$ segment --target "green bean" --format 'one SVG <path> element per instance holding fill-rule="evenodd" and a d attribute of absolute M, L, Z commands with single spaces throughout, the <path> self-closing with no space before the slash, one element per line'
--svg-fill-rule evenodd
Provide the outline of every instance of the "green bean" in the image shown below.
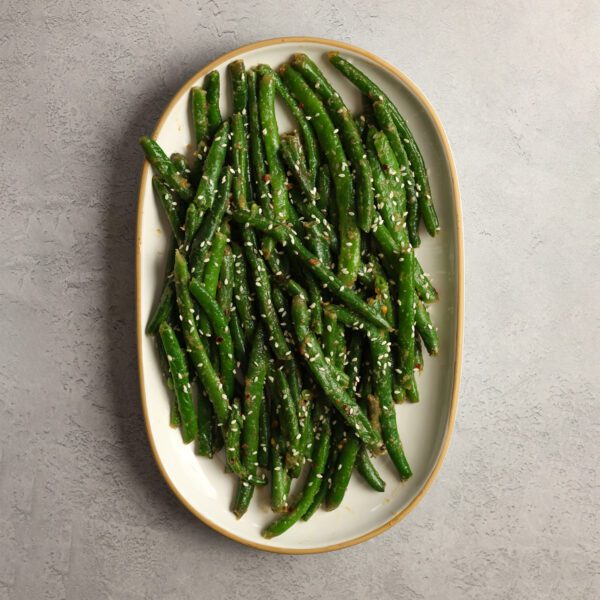
<path fill-rule="evenodd" d="M 417 301 L 415 317 L 416 328 L 427 350 L 428 354 L 434 356 L 438 354 L 439 350 L 439 338 L 437 331 L 433 325 L 429 314 L 425 305 L 421 301 Z"/>
<path fill-rule="evenodd" d="M 344 286 L 353 287 L 360 264 L 360 231 L 356 224 L 352 179 L 345 154 L 332 122 L 321 102 L 296 70 L 284 64 L 282 78 L 297 100 L 302 103 L 305 114 L 310 117 L 319 141 L 327 159 L 334 183 L 336 193 L 337 213 L 339 227 L 340 247 L 338 265 L 338 273 Z"/>
<path fill-rule="evenodd" d="M 275 443 L 272 447 L 271 452 L 272 471 L 271 482 L 271 507 L 274 512 L 283 512 L 287 510 L 288 506 L 287 500 L 291 479 L 285 466 L 283 458 L 285 450 L 283 441 L 277 429 L 272 428 L 274 431 L 274 436 Z"/>
<path fill-rule="evenodd" d="M 395 404 L 399 404 L 403 403 L 406 399 L 406 391 L 402 382 L 402 378 L 399 373 L 394 370 L 393 377 L 393 385 L 392 392 L 393 400 Z M 398 351 L 397 347 L 395 351 Z"/>
<path fill-rule="evenodd" d="M 234 294 L 234 302 L 237 314 L 245 336 L 246 343 L 250 343 L 254 336 L 254 330 L 256 325 L 255 318 L 252 310 L 254 298 L 250 292 L 249 281 L 246 262 L 242 249 L 236 244 L 232 244 L 235 261 Z"/>
<path fill-rule="evenodd" d="M 377 131 L 374 127 L 370 127 L 368 137 L 372 148 L 377 155 L 379 161 L 386 173 L 390 193 L 389 197 L 395 214 L 394 222 L 397 233 L 398 242 L 402 250 L 407 250 L 410 239 L 407 224 L 407 215 L 413 219 L 410 225 L 414 230 L 414 205 L 407 210 L 407 187 L 403 177 L 404 169 L 398 161 L 395 153 L 384 131 Z M 418 231 L 415 238 L 418 239 Z"/>
<path fill-rule="evenodd" d="M 314 514 L 324 503 L 331 483 L 333 475 L 337 466 L 337 460 L 339 452 L 336 446 L 332 443 L 326 467 L 322 478 L 322 482 L 317 493 L 313 499 L 312 503 L 302 516 L 302 520 L 308 521 Z"/>
<path fill-rule="evenodd" d="M 191 172 L 189 178 L 194 189 L 197 188 L 199 182 L 202 175 L 203 163 L 207 152 L 210 139 L 208 121 L 208 106 L 206 90 L 200 87 L 193 87 L 191 90 L 191 102 L 192 124 L 194 132 L 195 147 L 193 154 L 195 160 L 191 167 Z"/>
<path fill-rule="evenodd" d="M 269 187 L 265 175 L 266 175 L 264 149 L 262 138 L 258 105 L 257 82 L 257 76 L 256 71 L 252 70 L 247 74 L 249 95 L 248 98 L 248 124 L 249 152 L 252 177 L 257 190 L 260 203 L 265 210 L 265 205 L 270 206 L 268 201 Z"/>
<path fill-rule="evenodd" d="M 191 171 L 186 157 L 180 153 L 172 153 L 170 157 L 171 162 L 173 163 L 178 171 L 183 177 L 188 178 Z"/>
<path fill-rule="evenodd" d="M 268 183 L 270 177 L 266 171 L 266 163 L 259 112 L 259 102 L 257 88 L 257 70 L 251 70 L 248 74 L 248 90 L 249 94 L 248 101 L 249 162 L 251 166 L 251 181 L 253 180 L 255 185 L 259 203 L 266 215 L 272 217 L 273 212 L 270 200 L 271 192 Z M 273 250 L 276 241 L 266 235 L 262 242 L 262 248 L 265 258 L 269 257 Z"/>
<path fill-rule="evenodd" d="M 302 384 L 302 379 L 300 369 L 294 357 L 285 363 L 284 363 L 283 367 L 290 389 L 292 399 L 296 410 L 299 414 L 301 404 Z M 293 328 L 290 323 L 290 330 L 286 330 L 291 344 L 293 344 L 294 340 L 292 332 Z"/>
<path fill-rule="evenodd" d="M 224 428 L 228 422 L 229 412 L 229 404 L 221 383 L 213 367 L 197 329 L 196 325 L 192 299 L 188 288 L 190 279 L 186 261 L 184 257 L 180 252 L 176 251 L 174 268 L 177 302 L 186 343 L 188 350 L 201 382 L 213 405 L 220 427 Z"/>
<path fill-rule="evenodd" d="M 325 164 L 319 167 L 316 184 L 317 190 L 317 206 L 323 213 L 328 215 L 331 222 L 334 226 L 337 221 L 332 218 L 332 214 L 335 214 L 334 198 L 332 199 L 331 181 L 329 167 Z"/>
<path fill-rule="evenodd" d="M 335 365 L 330 364 L 329 367 L 330 372 L 335 384 L 346 390 L 350 387 L 350 379 L 348 375 L 340 368 Z"/>
<path fill-rule="evenodd" d="M 407 155 L 398 131 L 393 121 L 389 105 L 382 101 L 378 101 L 373 104 L 374 112 L 378 123 L 388 139 L 398 162 L 406 193 L 408 214 L 407 221 L 407 227 L 410 240 L 412 245 L 416 247 L 420 245 L 420 239 L 418 233 L 418 198 L 414 178 L 409 159 Z"/>
<path fill-rule="evenodd" d="M 381 416 L 382 408 L 378 398 L 378 397 L 373 394 L 369 393 L 366 396 L 366 406 L 368 417 L 372 427 L 381 435 L 382 431 L 381 422 Z M 386 450 L 385 446 L 379 446 L 379 447 L 371 449 L 372 453 L 378 455 L 385 454 Z"/>
<path fill-rule="evenodd" d="M 230 315 L 230 320 L 229 324 L 234 350 L 234 355 L 236 360 L 244 371 L 245 369 L 247 360 L 245 335 L 240 323 L 237 311 L 233 310 Z"/>
<path fill-rule="evenodd" d="M 254 494 L 254 485 L 242 479 L 238 479 L 238 485 L 231 509 L 235 516 L 239 519 L 246 513 Z"/>
<path fill-rule="evenodd" d="M 280 535 L 286 531 L 300 519 L 312 504 L 314 498 L 322 484 L 322 477 L 325 470 L 330 449 L 331 432 L 328 420 L 321 410 L 318 410 L 316 419 L 319 429 L 314 446 L 312 457 L 311 469 L 301 497 L 292 510 L 292 511 L 282 516 L 267 527 L 262 534 L 267 539 Z"/>
<path fill-rule="evenodd" d="M 429 303 L 437 301 L 439 297 L 437 291 L 423 270 L 418 260 L 415 260 L 415 287 L 418 295 L 421 300 L 426 303 Z"/>
<path fill-rule="evenodd" d="M 174 392 L 174 385 L 170 373 L 169 363 L 162 343 L 158 343 L 157 347 L 159 358 L 161 372 L 166 382 L 168 388 L 171 393 L 170 396 L 170 414 L 169 421 L 171 427 L 178 428 L 181 422 L 177 404 L 177 399 Z"/>
<path fill-rule="evenodd" d="M 374 258 L 373 263 L 375 277 L 374 280 L 374 288 L 381 305 L 381 310 L 391 327 L 395 327 L 396 323 L 395 314 L 395 308 L 393 304 L 389 283 L 379 262 Z"/>
<path fill-rule="evenodd" d="M 362 109 L 363 113 L 361 116 L 364 120 L 366 126 L 375 125 L 375 118 L 372 105 L 372 102 L 368 95 L 364 94 L 361 95 L 362 105 Z"/>
<path fill-rule="evenodd" d="M 188 251 L 193 240 L 193 238 L 196 234 L 201 222 L 201 217 L 195 204 L 191 203 L 187 208 L 184 229 L 184 246 Z"/>
<path fill-rule="evenodd" d="M 326 305 L 323 312 L 324 320 L 323 318 L 324 330 L 322 336 L 322 345 L 326 361 L 337 369 L 343 371 L 345 354 L 346 351 L 343 327 L 337 322 L 337 315 L 335 311 L 331 310 L 330 306 Z"/>
<path fill-rule="evenodd" d="M 403 173 L 406 169 L 399 161 L 390 141 L 384 131 L 379 131 L 373 126 L 369 126 L 367 135 L 370 142 L 371 147 L 375 152 L 383 170 L 386 172 L 386 179 L 390 182 L 392 189 L 396 191 L 395 200 L 400 215 L 403 215 L 406 210 L 407 193 L 406 188 L 403 184 Z"/>
<path fill-rule="evenodd" d="M 253 191 L 251 183 L 252 180 L 250 162 L 248 154 L 248 133 L 249 125 L 248 121 L 249 91 L 248 78 L 243 60 L 236 60 L 228 65 L 229 72 L 231 77 L 233 102 L 233 114 L 241 114 L 241 121 L 242 125 L 241 138 L 244 149 L 242 157 L 243 163 L 238 174 L 242 175 L 245 182 L 245 198 L 248 203 L 253 202 Z"/>
<path fill-rule="evenodd" d="M 213 70 L 205 76 L 204 86 L 207 96 L 207 115 L 209 136 L 213 137 L 222 124 L 222 119 L 220 109 L 220 75 L 218 71 Z"/>
<path fill-rule="evenodd" d="M 381 141 L 387 144 L 387 139 L 382 132 L 378 132 L 370 126 L 367 137 L 367 155 L 372 166 L 374 187 L 376 191 L 377 207 L 381 213 L 384 223 L 393 236 L 396 244 L 402 251 L 406 251 L 410 245 L 406 225 L 405 213 L 406 209 L 406 201 L 404 190 L 396 179 L 396 175 L 399 171 L 395 171 L 385 163 L 383 163 L 381 157 L 377 155 L 377 144 L 381 145 L 379 135 L 381 134 Z M 388 144 L 390 155 L 395 161 L 391 148 Z M 383 167 L 387 168 L 385 174 Z"/>
<path fill-rule="evenodd" d="M 379 492 L 384 492 L 386 486 L 385 482 L 381 477 L 373 464 L 365 447 L 363 445 L 359 451 L 357 456 L 355 465 L 356 469 L 371 488 Z"/>
<path fill-rule="evenodd" d="M 266 385 L 270 402 L 271 409 L 270 414 L 271 418 L 270 425 L 271 436 L 269 440 L 270 446 L 271 468 L 271 507 L 274 512 L 282 512 L 287 510 L 287 497 L 291 481 L 283 459 L 286 449 L 278 417 L 279 411 L 279 401 L 277 391 L 276 393 L 274 370 L 271 364 L 267 376 Z"/>
<path fill-rule="evenodd" d="M 213 410 L 212 419 L 212 451 L 211 449 L 213 455 L 217 454 L 223 448 L 225 443 L 223 430 L 220 427 L 218 423 L 217 418 Z"/>
<path fill-rule="evenodd" d="M 224 256 L 225 248 L 227 244 L 229 227 L 227 221 L 223 221 L 220 231 L 216 232 L 212 242 L 210 253 L 205 260 L 206 264 L 201 278 L 199 278 L 199 284 L 201 281 L 212 299 L 216 298 L 219 275 Z M 199 329 L 204 335 L 209 336 L 211 330 L 210 321 L 205 313 L 201 312 L 199 318 Z"/>
<path fill-rule="evenodd" d="M 232 401 L 228 426 L 225 435 L 226 463 L 226 472 L 231 472 L 238 476 L 242 481 L 252 485 L 264 486 L 267 482 L 266 477 L 249 472 L 244 466 L 242 462 L 241 451 L 241 438 L 243 422 L 243 418 L 241 410 L 241 403 L 238 397 Z"/>
<path fill-rule="evenodd" d="M 350 342 L 347 355 L 347 373 L 349 380 L 349 388 L 351 393 L 356 394 L 359 383 L 361 379 L 363 341 L 358 332 L 351 332 Z"/>
<path fill-rule="evenodd" d="M 246 72 L 244 62 L 243 60 L 236 60 L 228 64 L 228 69 L 232 83 L 233 113 L 241 113 L 246 114 L 248 98 L 248 92 Z"/>
<path fill-rule="evenodd" d="M 288 198 L 285 173 L 279 157 L 280 138 L 275 113 L 275 82 L 272 74 L 267 73 L 260 78 L 259 85 L 259 111 L 262 128 L 262 135 L 269 172 L 269 178 L 271 189 L 274 215 L 276 219 L 285 222 L 289 219 Z"/>
<path fill-rule="evenodd" d="M 381 249 L 386 260 L 391 262 L 390 268 L 393 268 L 393 266 L 396 262 L 400 253 L 400 250 L 392 234 L 383 223 L 379 223 L 377 219 L 373 226 L 372 234 L 374 238 Z"/>
<path fill-rule="evenodd" d="M 414 170 L 419 194 L 419 207 L 425 224 L 430 235 L 434 235 L 439 228 L 438 220 L 432 203 L 430 186 L 426 169 L 422 155 L 406 122 L 396 107 L 378 87 L 353 65 L 335 53 L 330 53 L 329 59 L 334 66 L 355 85 L 372 99 L 382 100 L 388 104 L 395 125 L 403 140 L 411 165 Z"/>
<path fill-rule="evenodd" d="M 426 188 L 425 192 L 418 181 L 416 167 L 413 172 L 409 167 L 415 167 L 415 163 L 410 160 L 408 138 L 400 139 L 400 132 L 397 128 L 394 121 L 394 117 L 391 111 L 385 114 L 386 108 L 386 104 L 382 103 L 384 107 L 379 109 L 383 114 L 377 118 L 381 124 L 383 120 L 388 123 L 387 137 L 400 163 L 401 172 L 405 181 L 410 178 L 411 172 L 414 179 L 414 185 L 416 200 L 411 207 L 410 200 L 410 186 L 408 187 L 409 207 L 409 217 L 415 213 L 415 207 L 420 212 L 429 234 L 435 236 L 439 228 L 439 224 L 435 210 L 431 201 L 431 196 L 427 179 Z M 400 162 L 400 154 L 403 159 L 406 155 L 406 160 L 404 163 Z M 398 145 L 401 145 L 405 155 L 402 155 Z M 374 110 L 377 116 L 378 109 L 374 104 Z"/>
<path fill-rule="evenodd" d="M 301 239 L 304 235 L 304 226 L 300 219 L 300 216 L 296 210 L 295 206 L 288 202 L 287 208 L 288 212 L 289 223 L 292 229 Z M 260 214 L 260 211 L 257 212 Z"/>
<path fill-rule="evenodd" d="M 194 197 L 194 201 L 199 211 L 202 216 L 213 204 L 217 189 L 220 174 L 221 175 L 228 147 L 228 137 L 230 128 L 229 121 L 225 121 L 218 130 L 209 149 L 203 165 L 203 173 L 199 183 Z"/>
<path fill-rule="evenodd" d="M 268 73 L 272 76 L 275 83 L 276 90 L 278 94 L 290 110 L 298 125 L 304 145 L 304 152 L 306 159 L 306 166 L 313 185 L 315 184 L 319 162 L 319 153 L 316 139 L 313 131 L 301 108 L 295 100 L 281 80 L 278 74 L 269 67 L 265 65 L 259 65 L 258 70 L 261 75 Z"/>
<path fill-rule="evenodd" d="M 379 327 L 388 328 L 387 321 L 363 301 L 361 297 L 350 289 L 326 266 L 321 264 L 316 257 L 302 245 L 296 235 L 283 225 L 244 211 L 237 211 L 233 213 L 233 218 L 240 223 L 248 223 L 253 227 L 272 236 L 285 247 L 287 251 L 297 256 L 324 285 L 329 291 L 349 307 Z"/>
<path fill-rule="evenodd" d="M 420 338 L 415 337 L 415 368 L 422 372 L 424 366 L 424 362 L 423 358 L 422 347 Z"/>
<path fill-rule="evenodd" d="M 189 261 L 191 273 L 197 276 L 201 276 L 203 272 L 206 260 L 214 235 L 221 225 L 224 216 L 229 205 L 229 200 L 232 183 L 232 175 L 228 167 L 224 167 L 223 173 L 219 183 L 216 197 L 214 202 L 209 211 L 205 214 L 191 246 L 189 253 L 190 258 Z"/>
<path fill-rule="evenodd" d="M 172 282 L 169 278 L 165 284 L 159 301 L 151 315 L 147 323 L 145 330 L 146 334 L 153 334 L 157 332 L 161 323 L 169 320 L 175 308 L 175 290 Z"/>
<path fill-rule="evenodd" d="M 198 428 L 196 446 L 196 454 L 211 458 L 214 454 L 214 438 L 213 425 L 214 413 L 211 401 L 205 391 L 201 390 L 198 399 Z"/>
<path fill-rule="evenodd" d="M 265 382 L 269 363 L 269 353 L 263 329 L 259 326 L 256 330 L 250 355 L 245 382 L 243 431 L 242 435 L 243 461 L 244 466 L 251 476 L 256 476 L 258 461 L 260 413 L 263 402 Z M 234 512 L 239 519 L 246 511 L 252 496 L 250 491 L 241 489 L 252 487 L 246 482 L 241 482 L 234 508 Z"/>
<path fill-rule="evenodd" d="M 219 360 L 221 375 L 221 381 L 224 392 L 230 400 L 233 396 L 234 388 L 234 382 L 235 364 L 232 338 L 226 318 L 210 290 L 197 279 L 193 278 L 190 283 L 189 288 L 191 293 L 198 302 L 203 312 L 208 318 L 211 324 L 219 354 Z"/>
<path fill-rule="evenodd" d="M 304 54 L 295 54 L 292 63 L 313 88 L 328 109 L 329 115 L 340 131 L 345 150 L 355 171 L 357 187 L 357 198 L 356 202 L 357 214 L 357 223 L 364 232 L 370 232 L 374 216 L 373 192 L 371 182 L 372 177 L 370 165 L 366 157 L 360 133 L 352 116 L 341 97 L 335 90 L 314 62 Z"/>
<path fill-rule="evenodd" d="M 190 95 L 191 99 L 192 122 L 194 132 L 194 136 L 198 154 L 200 158 L 204 153 L 208 144 L 209 137 L 208 112 L 207 91 L 200 87 L 192 87 Z"/>
<path fill-rule="evenodd" d="M 294 132 L 281 135 L 280 143 L 280 150 L 285 163 L 294 176 L 302 192 L 309 198 L 316 199 L 316 193 L 313 189 L 313 184 L 311 180 L 311 176 L 304 163 L 303 158 L 303 150 L 301 141 L 298 132 Z"/>
<path fill-rule="evenodd" d="M 369 422 L 357 405 L 355 400 L 344 391 L 335 380 L 334 375 L 327 362 L 318 341 L 308 326 L 309 320 L 306 302 L 303 298 L 295 296 L 292 303 L 292 316 L 300 348 L 300 354 L 305 358 L 310 371 L 329 399 L 342 416 L 350 428 L 354 430 L 359 437 L 363 441 L 370 447 L 379 445 L 380 440 L 378 434 L 374 431 Z"/>
<path fill-rule="evenodd" d="M 310 458 L 314 439 L 314 432 L 311 419 L 313 403 L 313 393 L 309 390 L 302 390 L 301 397 L 301 402 L 299 412 L 299 422 L 301 438 L 299 444 L 302 456 L 306 459 Z"/>
<path fill-rule="evenodd" d="M 167 356 L 175 393 L 177 401 L 178 411 L 181 418 L 181 423 L 182 437 L 185 444 L 189 443 L 196 437 L 197 429 L 197 417 L 192 398 L 187 365 L 184 353 L 180 346 L 174 331 L 169 324 L 163 321 L 159 328 L 159 332 L 164 349 Z"/>
<path fill-rule="evenodd" d="M 282 328 L 286 337 L 290 338 L 290 328 L 286 322 L 286 318 L 288 317 L 288 310 L 289 308 L 287 300 L 283 293 L 281 287 L 277 285 L 273 285 L 271 289 L 272 301 Z"/>
<path fill-rule="evenodd" d="M 311 312 L 311 328 L 315 335 L 320 336 L 323 332 L 323 315 L 321 302 L 322 300 L 320 290 L 314 278 L 312 276 L 307 279 L 307 288 L 310 312 Z"/>
<path fill-rule="evenodd" d="M 241 403 L 239 398 L 235 398 L 231 403 L 231 407 L 225 439 L 226 461 L 226 471 L 236 473 L 234 474 L 243 473 L 244 469 L 241 460 L 241 455 L 240 451 L 242 426 L 243 422 L 242 418 Z"/>
<path fill-rule="evenodd" d="M 156 141 L 145 136 L 140 139 L 140 143 L 148 161 L 168 187 L 172 189 L 181 199 L 188 203 L 190 202 L 193 196 L 193 192 L 187 179 L 180 174 L 176 167 L 168 157 Z"/>
<path fill-rule="evenodd" d="M 299 414 L 299 408 L 301 404 L 302 381 L 299 367 L 293 354 L 283 364 L 283 368 L 290 390 L 292 403 Z M 290 316 L 289 311 L 289 303 L 279 287 L 273 285 L 272 290 L 272 298 L 274 307 L 277 313 L 288 344 L 294 344 L 293 327 L 289 320 Z"/>
<path fill-rule="evenodd" d="M 234 170 L 233 189 L 233 193 L 234 203 L 237 208 L 247 208 L 250 195 L 250 181 L 246 176 L 246 172 L 248 168 L 248 157 L 246 133 L 241 113 L 235 113 L 232 117 L 232 165 Z"/>
<path fill-rule="evenodd" d="M 402 224 L 397 221 L 396 216 L 391 209 L 391 192 L 388 182 L 376 156 L 372 149 L 368 143 L 366 152 L 372 168 L 373 182 L 375 193 L 376 209 L 382 216 L 376 215 L 373 226 L 374 230 L 384 225 L 394 237 L 394 245 L 400 244 L 399 236 Z"/>
<path fill-rule="evenodd" d="M 216 296 L 217 301 L 228 322 L 229 320 L 232 308 L 233 294 L 233 286 L 235 269 L 234 258 L 230 245 L 226 245 L 224 251 L 223 259 L 221 267 Z"/>
<path fill-rule="evenodd" d="M 163 207 L 173 233 L 178 242 L 182 242 L 183 238 L 182 223 L 180 215 L 180 207 L 176 197 L 158 176 L 153 176 L 152 181 L 153 188 Z"/>
<path fill-rule="evenodd" d="M 333 510 L 340 505 L 347 489 L 361 444 L 357 438 L 353 436 L 349 436 L 346 440 L 341 450 L 338 458 L 336 470 L 333 473 L 331 485 L 328 492 L 326 500 L 326 506 L 327 510 Z"/>
<path fill-rule="evenodd" d="M 280 428 L 283 435 L 287 441 L 286 450 L 286 467 L 291 470 L 297 465 L 301 458 L 300 451 L 300 441 L 301 437 L 298 420 L 297 407 L 292 396 L 285 372 L 281 368 L 275 372 L 276 387 L 278 391 L 279 411 L 278 410 Z"/>
<path fill-rule="evenodd" d="M 398 361 L 397 368 L 401 377 L 402 384 L 405 389 L 409 401 L 414 402 L 418 401 L 418 392 L 414 378 L 415 322 L 416 295 L 414 285 L 415 259 L 414 251 L 402 254 L 402 259 L 397 263 L 398 275 L 397 285 L 398 315 L 397 337 L 398 343 Z"/>
<path fill-rule="evenodd" d="M 270 468 L 270 421 L 269 423 L 270 408 L 267 404 L 267 398 L 265 397 L 262 404 L 259 419 L 259 437 L 258 458 L 259 466 L 267 469 Z"/>
<path fill-rule="evenodd" d="M 181 419 L 178 408 L 176 400 L 173 393 L 170 402 L 170 411 L 169 422 L 170 426 L 174 428 L 178 428 L 181 423 Z M 169 377 L 168 381 L 172 381 Z"/>
<path fill-rule="evenodd" d="M 225 253 L 225 249 L 227 245 L 229 233 L 229 226 L 227 221 L 223 221 L 220 230 L 216 232 L 212 242 L 210 255 L 205 268 L 203 276 L 203 282 L 212 297 L 216 297 L 216 293 L 218 286 L 219 276 Z"/>
<path fill-rule="evenodd" d="M 367 128 L 367 122 L 366 118 L 364 114 L 362 114 L 355 117 L 354 120 L 356 128 L 360 135 L 363 139 Z"/>
<path fill-rule="evenodd" d="M 379 331 L 370 336 L 371 354 L 372 358 L 375 389 L 381 408 L 380 421 L 383 439 L 388 453 L 402 480 L 410 478 L 412 472 L 405 456 L 397 429 L 396 414 L 392 392 L 392 358 L 389 337 L 389 333 Z"/>
<path fill-rule="evenodd" d="M 259 308 L 260 315 L 268 332 L 268 339 L 274 354 L 279 360 L 287 360 L 292 356 L 272 302 L 271 286 L 266 265 L 258 250 L 254 231 L 246 226 L 243 231 L 244 239 L 244 253 L 252 272 L 257 303 Z"/>

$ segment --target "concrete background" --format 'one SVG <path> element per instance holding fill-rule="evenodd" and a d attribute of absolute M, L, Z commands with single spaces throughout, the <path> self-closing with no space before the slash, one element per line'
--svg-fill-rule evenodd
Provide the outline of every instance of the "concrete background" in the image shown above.
<path fill-rule="evenodd" d="M 597 598 L 600 586 L 598 441 L 600 436 L 598 355 L 600 154 L 600 4 L 594 1 L 544 2 L 320 1 L 204 2 L 5 0 L 0 16 L 0 324 L 0 599 L 203 598 L 444 598 Z M 463 380 L 456 432 L 445 465 L 433 489 L 404 523 L 369 543 L 330 555 L 291 557 L 262 554 L 227 540 L 200 524 L 178 503 L 159 475 L 147 443 L 139 403 L 134 334 L 134 225 L 138 179 L 143 159 L 136 138 L 153 128 L 162 109 L 181 83 L 208 61 L 240 45 L 263 38 L 297 34 L 338 38 L 367 48 L 399 66 L 425 91 L 439 112 L 453 146 L 462 189 L 466 251 L 466 321 Z"/>

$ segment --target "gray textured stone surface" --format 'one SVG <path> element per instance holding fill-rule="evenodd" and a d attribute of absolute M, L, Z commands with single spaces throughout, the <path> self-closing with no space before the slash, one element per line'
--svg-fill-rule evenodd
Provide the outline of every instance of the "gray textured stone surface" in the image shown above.
<path fill-rule="evenodd" d="M 600 145 L 600 5 L 593 1 L 528 3 L 385 1 L 370 9 L 365 2 L 220 2 L 4 1 L 0 17 L 0 274 L 0 403 L 0 599 L 193 598 L 438 598 L 596 598 L 600 587 L 598 440 L 600 436 L 598 356 Z M 457 426 L 449 455 L 436 485 L 405 522 L 369 543 L 330 555 L 295 557 L 268 555 L 237 545 L 201 525 L 176 500 L 160 477 L 147 444 L 139 403 L 134 340 L 134 222 L 138 175 L 142 162 L 137 136 L 152 130 L 163 106 L 184 80 L 217 55 L 254 40 L 293 33 L 338 38 L 363 46 L 395 63 L 421 86 L 438 110 L 453 145 L 462 187 L 466 249 L 466 315 L 464 373 Z"/>

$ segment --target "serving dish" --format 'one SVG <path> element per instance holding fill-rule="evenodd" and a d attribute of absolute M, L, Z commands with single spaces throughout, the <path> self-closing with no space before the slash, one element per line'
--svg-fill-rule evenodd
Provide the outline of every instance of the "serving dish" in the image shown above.
<path fill-rule="evenodd" d="M 421 401 L 416 405 L 401 405 L 397 407 L 400 434 L 414 475 L 408 482 L 400 483 L 385 458 L 377 459 L 377 467 L 389 485 L 384 493 L 374 495 L 358 478 L 353 478 L 342 506 L 333 513 L 319 512 L 309 521 L 272 540 L 263 539 L 259 533 L 272 518 L 264 489 L 259 491 L 247 514 L 238 521 L 229 509 L 235 483 L 234 477 L 223 476 L 224 459 L 208 460 L 195 455 L 191 446 L 182 446 L 179 432 L 170 428 L 168 392 L 162 380 L 157 349 L 152 338 L 144 335 L 144 325 L 160 291 L 168 244 L 168 227 L 153 194 L 150 167 L 145 162 L 140 183 L 136 253 L 138 352 L 142 403 L 151 447 L 163 476 L 176 495 L 203 522 L 232 539 L 260 549 L 286 553 L 320 552 L 342 548 L 365 540 L 387 529 L 404 517 L 425 494 L 440 467 L 448 447 L 457 407 L 460 370 L 463 301 L 462 244 L 460 201 L 456 172 L 448 142 L 440 122 L 426 98 L 405 75 L 381 59 L 361 49 L 338 42 L 312 38 L 298 37 L 269 40 L 242 47 L 215 60 L 191 78 L 174 97 L 165 110 L 153 135 L 167 152 L 187 152 L 192 137 L 189 113 L 189 89 L 202 82 L 203 76 L 213 69 L 220 70 L 223 80 L 227 82 L 226 65 L 233 60 L 243 59 L 248 66 L 265 62 L 275 66 L 287 60 L 293 52 L 305 52 L 313 58 L 340 92 L 351 109 L 360 107 L 360 95 L 325 59 L 326 51 L 337 50 L 352 61 L 386 91 L 408 122 L 425 158 L 442 230 L 435 238 L 424 237 L 417 255 L 439 291 L 441 299 L 429 309 L 439 330 L 441 343 L 440 356 L 426 361 L 425 374 L 418 379 Z M 284 110 L 277 116 L 282 130 L 292 126 Z M 230 113 L 229 94 L 222 93 L 221 107 L 224 114 Z"/>

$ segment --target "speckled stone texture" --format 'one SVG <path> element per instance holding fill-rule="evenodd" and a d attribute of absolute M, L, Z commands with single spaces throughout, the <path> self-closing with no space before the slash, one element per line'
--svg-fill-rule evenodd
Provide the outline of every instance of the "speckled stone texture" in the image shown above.
<path fill-rule="evenodd" d="M 5 0 L 0 13 L 0 325 L 0 599 L 103 599 L 272 598 L 332 599 L 597 598 L 600 586 L 598 441 L 600 437 L 598 353 L 600 154 L 600 3 L 593 1 L 535 2 L 340 1 L 266 2 L 28 1 Z M 177 501 L 159 475 L 147 443 L 139 402 L 134 327 L 134 231 L 138 178 L 143 159 L 136 138 L 152 131 L 163 107 L 185 79 L 220 54 L 261 38 L 303 34 L 341 39 L 369 49 L 396 64 L 424 90 L 440 114 L 454 149 L 463 194 L 466 253 L 466 320 L 463 380 L 457 425 L 448 458 L 434 487 L 408 519 L 375 540 L 334 554 L 303 557 L 275 556 L 243 547 L 205 528 Z"/>

